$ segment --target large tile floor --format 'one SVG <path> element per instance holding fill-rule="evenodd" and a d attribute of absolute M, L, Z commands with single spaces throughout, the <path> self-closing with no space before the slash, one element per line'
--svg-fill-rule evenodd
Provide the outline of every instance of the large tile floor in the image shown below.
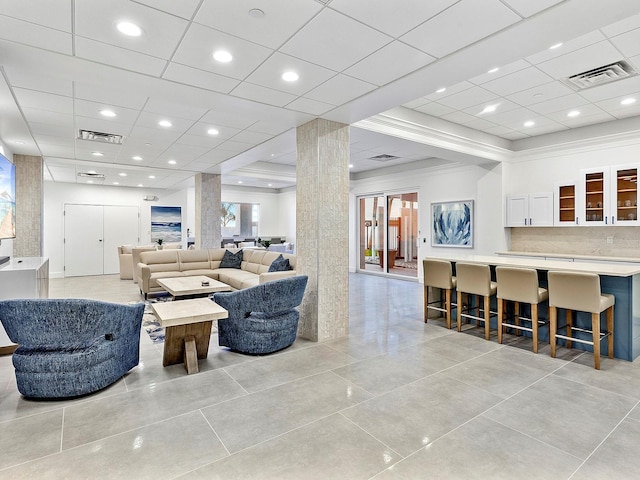
<path fill-rule="evenodd" d="M 444 329 L 440 320 L 422 323 L 422 288 L 416 283 L 356 274 L 350 276 L 350 337 L 318 344 L 300 340 L 284 352 L 264 357 L 244 356 L 219 348 L 214 338 L 207 361 L 201 361 L 201 373 L 187 376 L 182 366 L 161 367 L 161 348 L 141 332 L 141 363 L 119 382 L 94 395 L 70 401 L 26 401 L 17 392 L 10 357 L 0 357 L 0 478 L 15 479 L 218 479 L 268 478 L 277 479 L 419 479 L 426 478 L 535 479 L 637 479 L 640 474 L 640 363 L 603 359 L 602 371 L 592 369 L 592 355 L 560 349 L 558 359 L 549 359 L 547 346 L 537 355 L 530 353 L 530 343 L 507 336 L 512 343 L 502 346 L 477 336 L 474 327 L 462 334 Z M 119 302 L 141 299 L 135 286 L 114 276 L 52 279 L 50 297 L 90 297 Z"/>

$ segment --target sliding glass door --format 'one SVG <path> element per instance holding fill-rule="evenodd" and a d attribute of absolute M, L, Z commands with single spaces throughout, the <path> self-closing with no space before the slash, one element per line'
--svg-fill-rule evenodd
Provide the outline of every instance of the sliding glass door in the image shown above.
<path fill-rule="evenodd" d="M 359 271 L 399 275 L 417 278 L 418 201 L 416 191 L 411 193 L 364 196 L 359 198 Z"/>

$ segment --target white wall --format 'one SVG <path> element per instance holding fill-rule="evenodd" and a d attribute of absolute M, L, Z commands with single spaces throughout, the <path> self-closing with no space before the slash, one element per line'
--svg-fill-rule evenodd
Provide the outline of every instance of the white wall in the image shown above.
<path fill-rule="evenodd" d="M 497 164 L 490 167 L 472 166 L 437 169 L 425 169 L 351 182 L 350 203 L 350 246 L 349 265 L 350 271 L 355 271 L 358 258 L 357 220 L 358 214 L 357 196 L 378 193 L 418 192 L 419 214 L 419 259 L 429 255 L 445 255 L 449 252 L 475 254 L 491 254 L 496 251 L 506 249 L 507 239 L 503 226 L 502 199 L 503 195 L 502 180 L 502 166 Z M 451 247 L 431 247 L 431 202 L 454 201 L 455 200 L 474 200 L 474 246 L 470 249 L 462 249 Z M 420 278 L 422 271 L 418 269 Z"/>
<path fill-rule="evenodd" d="M 64 277 L 64 246 L 63 242 L 64 232 L 64 225 L 63 208 L 64 204 L 107 205 L 134 205 L 139 207 L 140 215 L 140 244 L 151 244 L 150 225 L 150 209 L 151 205 L 174 206 L 182 206 L 183 226 L 183 249 L 186 245 L 186 226 L 183 220 L 188 217 L 187 206 L 187 191 L 158 190 L 63 183 L 57 183 L 46 181 L 44 185 L 44 202 L 43 223 L 44 239 L 43 252 L 44 256 L 49 258 L 50 277 Z M 143 200 L 144 195 L 155 195 L 160 198 L 155 202 L 148 202 Z"/>

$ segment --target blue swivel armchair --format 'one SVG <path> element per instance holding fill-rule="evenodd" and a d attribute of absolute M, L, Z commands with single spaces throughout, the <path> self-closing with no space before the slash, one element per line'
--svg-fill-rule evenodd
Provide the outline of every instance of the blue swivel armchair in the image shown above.
<path fill-rule="evenodd" d="M 297 332 L 299 313 L 296 309 L 302 301 L 308 278 L 305 274 L 269 282 L 233 292 L 214 293 L 213 300 L 229 312 L 228 319 L 218 320 L 218 331 L 219 345 L 228 347 L 235 351 L 250 354 L 267 354 L 286 348 L 294 342 Z"/>
<path fill-rule="evenodd" d="M 141 322 L 144 311 L 144 304 L 127 305 L 82 299 L 20 299 L 0 301 L 0 319 L 11 341 L 20 345 L 12 356 L 19 392 L 26 397 L 43 398 L 60 398 L 80 396 L 99 390 L 115 382 L 138 363 Z"/>

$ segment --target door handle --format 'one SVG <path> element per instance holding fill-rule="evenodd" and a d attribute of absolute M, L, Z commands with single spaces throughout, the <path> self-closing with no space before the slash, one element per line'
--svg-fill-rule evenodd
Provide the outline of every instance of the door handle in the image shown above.
<path fill-rule="evenodd" d="M 102 242 L 104 240 L 100 239 L 99 238 L 99 242 Z"/>

